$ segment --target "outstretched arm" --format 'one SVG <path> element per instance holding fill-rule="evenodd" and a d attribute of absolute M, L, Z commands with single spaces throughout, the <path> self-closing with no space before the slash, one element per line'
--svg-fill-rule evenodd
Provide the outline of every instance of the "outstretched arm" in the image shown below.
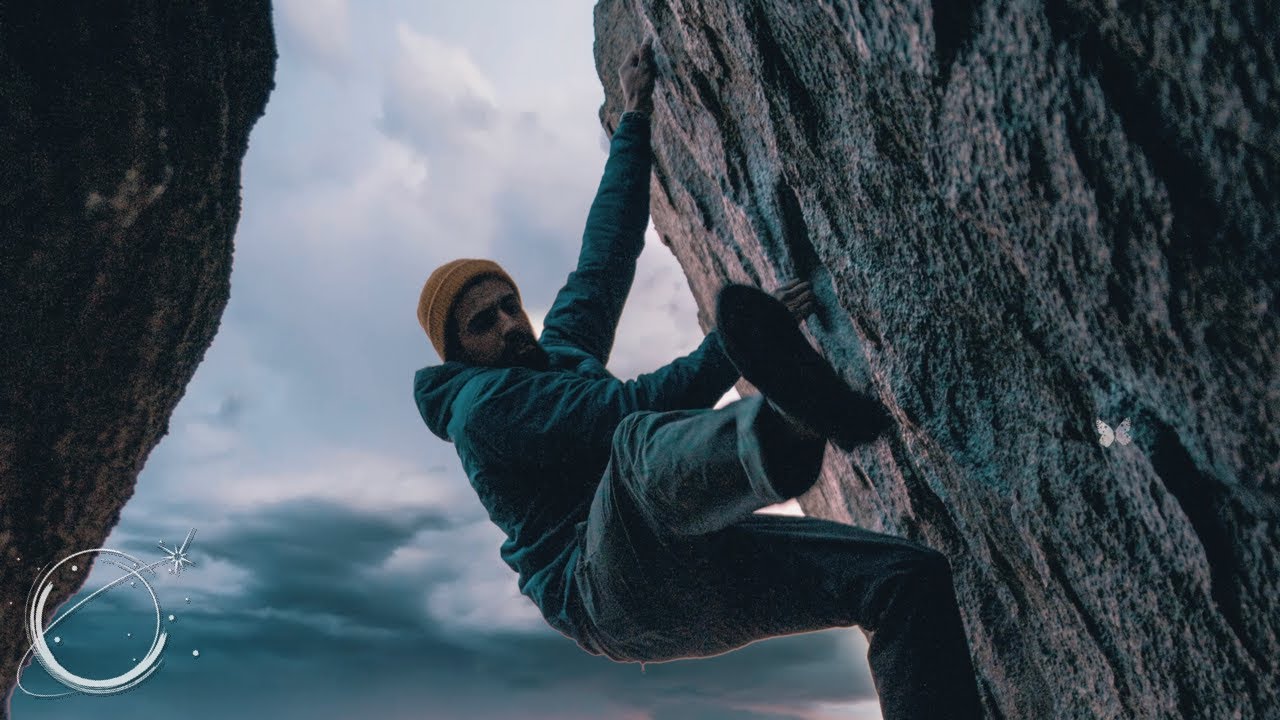
<path fill-rule="evenodd" d="M 664 411 L 712 407 L 741 377 L 725 352 L 718 329 L 711 330 L 697 349 L 654 371 L 623 382 L 613 377 L 565 381 L 562 375 L 538 373 L 518 384 L 502 373 L 493 373 L 491 382 L 476 386 L 476 396 L 485 398 L 454 417 L 463 428 L 453 439 L 466 447 L 466 451 L 489 462 L 548 467 L 568 461 L 578 462 L 587 452 L 607 457 L 612 434 L 623 416 L 642 410 Z M 798 280 L 782 284 L 774 293 L 789 309 L 799 322 L 818 309 L 808 281 Z"/>
<path fill-rule="evenodd" d="M 711 407 L 734 385 L 740 375 L 725 351 L 718 328 L 713 328 L 694 351 L 656 370 L 623 383 L 623 388 L 638 409 L 660 411 Z M 819 309 L 808 280 L 793 280 L 782 284 L 771 293 L 785 305 L 799 323 Z"/>
<path fill-rule="evenodd" d="M 726 355 L 718 331 L 714 329 L 704 337 L 698 348 L 658 369 L 621 383 L 623 390 L 639 410 L 663 411 L 712 407 L 734 384 L 741 375 Z"/>
<path fill-rule="evenodd" d="M 517 381 L 510 375 L 520 369 L 494 372 L 470 389 L 476 399 L 454 415 L 450 434 L 460 450 L 482 462 L 512 468 L 540 467 L 544 469 L 607 460 L 613 432 L 625 416 L 644 409 L 661 411 L 711 407 L 737 381 L 739 374 L 725 355 L 717 332 L 711 331 L 697 349 L 659 369 L 625 382 L 612 377 L 594 378 L 552 373 L 532 373 Z"/>
<path fill-rule="evenodd" d="M 540 340 L 544 346 L 565 345 L 581 349 L 607 365 L 620 316 L 633 282 L 638 257 L 643 248 L 649 212 L 649 190 L 651 166 L 649 114 L 654 78 L 651 40 L 647 39 L 628 59 L 620 72 L 627 107 L 611 140 L 609 155 L 599 187 L 588 216 L 577 268 L 570 275 L 544 320 L 544 329 Z"/>

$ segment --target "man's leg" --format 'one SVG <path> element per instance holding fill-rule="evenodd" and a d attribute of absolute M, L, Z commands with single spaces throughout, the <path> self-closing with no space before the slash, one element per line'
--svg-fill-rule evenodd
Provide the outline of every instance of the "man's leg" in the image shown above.
<path fill-rule="evenodd" d="M 886 718 L 928 717 L 942 707 L 949 718 L 979 717 L 976 683 L 946 561 L 940 554 L 908 541 L 825 520 L 752 514 L 755 509 L 804 492 L 814 482 L 824 446 L 791 431 L 769 413 L 760 396 L 752 396 L 719 410 L 635 414 L 620 424 L 609 464 L 590 509 L 584 540 L 584 560 L 577 580 L 603 650 L 614 660 L 651 662 L 719 654 L 763 638 L 855 624 L 873 632 L 869 657 Z"/>
<path fill-rule="evenodd" d="M 975 674 L 947 560 L 943 555 L 915 542 L 819 518 L 755 515 L 708 537 L 701 574 L 689 591 L 690 627 L 700 629 L 701 654 L 713 654 L 763 638 L 838 627 L 858 626 L 871 633 L 868 658 L 885 720 L 941 718 L 982 718 Z"/>
<path fill-rule="evenodd" d="M 643 524 L 630 526 L 630 542 L 642 544 L 636 552 L 620 551 L 621 542 L 595 556 L 579 580 L 589 588 L 587 603 L 602 626 L 604 651 L 613 660 L 658 662 L 719 655 L 766 638 L 856 625 L 870 633 L 868 660 L 885 720 L 977 719 L 982 717 L 976 678 L 946 559 L 940 554 L 911 541 L 824 519 L 757 514 L 660 556 L 643 546 L 657 541 Z M 624 501 L 612 527 L 623 537 L 625 519 L 635 520 Z"/>
<path fill-rule="evenodd" d="M 814 349 L 799 328 L 796 319 L 781 301 L 754 287 L 730 283 L 721 289 L 716 298 L 717 326 L 727 355 L 742 376 L 791 416 L 845 450 L 874 440 L 892 426 L 892 420 L 886 408 L 877 398 L 854 390 L 820 353 Z"/>
<path fill-rule="evenodd" d="M 725 527 L 763 507 L 803 494 L 816 481 L 825 451 L 826 439 L 799 431 L 767 403 L 761 395 L 753 395 L 716 410 L 695 410 L 666 412 L 640 412 L 623 419 L 615 433 L 609 471 L 624 483 L 642 512 L 660 535 L 690 536 L 708 533 Z"/>
<path fill-rule="evenodd" d="M 815 482 L 826 446 L 823 439 L 797 432 L 774 412 L 758 394 L 735 402 L 721 409 L 634 413 L 623 420 L 614 435 L 610 460 L 592 501 L 583 535 L 582 561 L 575 578 L 599 650 L 613 659 L 623 661 L 658 661 L 686 654 L 684 641 L 668 631 L 679 618 L 681 594 L 688 586 L 681 576 L 693 572 L 704 559 L 695 540 L 750 516 L 755 510 L 803 493 Z"/>

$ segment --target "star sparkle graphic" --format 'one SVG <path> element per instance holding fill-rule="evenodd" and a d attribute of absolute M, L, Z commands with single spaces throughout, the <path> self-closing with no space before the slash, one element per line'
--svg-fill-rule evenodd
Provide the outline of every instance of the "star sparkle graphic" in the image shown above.
<path fill-rule="evenodd" d="M 181 546 L 175 550 L 171 550 L 166 547 L 163 540 L 159 541 L 158 546 L 168 554 L 166 561 L 172 562 L 173 566 L 169 569 L 169 573 L 179 576 L 181 575 L 184 565 L 195 565 L 195 563 L 187 557 L 186 552 L 195 534 L 196 530 L 193 528 L 187 535 Z"/>

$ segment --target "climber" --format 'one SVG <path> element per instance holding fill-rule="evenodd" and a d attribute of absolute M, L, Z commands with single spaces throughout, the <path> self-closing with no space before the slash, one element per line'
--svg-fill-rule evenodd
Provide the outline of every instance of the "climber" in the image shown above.
<path fill-rule="evenodd" d="M 744 285 L 728 284 L 716 297 L 716 324 L 696 350 L 655 371 L 622 382 L 606 369 L 620 315 L 632 284 L 649 214 L 650 121 L 656 72 L 651 39 L 628 56 L 619 73 L 625 104 L 587 221 L 579 261 L 546 316 L 540 339 L 535 337 L 515 280 L 492 260 L 465 258 L 446 263 L 432 272 L 421 291 L 417 317 L 443 363 L 416 371 L 414 399 L 429 430 L 452 444 L 491 520 L 507 534 L 500 556 L 518 575 L 518 589 L 536 604 L 548 624 L 590 653 L 621 662 L 653 662 L 717 655 L 767 637 L 857 625 L 872 633 L 868 657 L 885 718 L 981 717 L 976 682 L 945 556 L 914 542 L 823 519 L 754 513 L 758 509 L 801 495 L 817 480 L 828 440 L 845 450 L 873 440 L 891 425 L 886 409 L 874 398 L 854 391 L 808 343 L 797 325 L 818 308 L 808 281 L 787 282 L 770 294 Z M 714 410 L 713 406 L 741 375 L 761 391 Z"/>

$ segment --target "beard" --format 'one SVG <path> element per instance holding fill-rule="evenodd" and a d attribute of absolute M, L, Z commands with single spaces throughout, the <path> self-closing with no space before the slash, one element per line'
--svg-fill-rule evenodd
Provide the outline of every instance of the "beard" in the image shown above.
<path fill-rule="evenodd" d="M 521 335 L 508 341 L 507 345 L 497 364 L 503 367 L 523 367 L 538 370 L 547 370 L 550 366 L 550 358 L 544 348 L 530 336 Z"/>

